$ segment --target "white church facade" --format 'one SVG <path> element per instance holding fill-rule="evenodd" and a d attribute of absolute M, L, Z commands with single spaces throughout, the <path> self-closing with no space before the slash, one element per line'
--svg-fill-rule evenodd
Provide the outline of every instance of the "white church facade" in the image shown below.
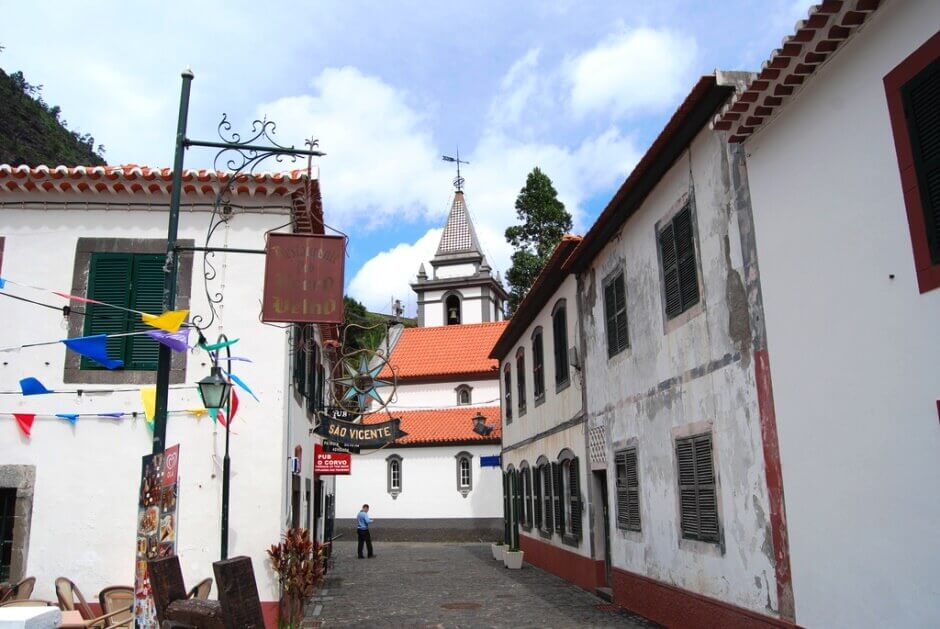
<path fill-rule="evenodd" d="M 395 387 L 378 387 L 379 398 L 389 401 L 387 409 L 364 416 L 363 423 L 378 423 L 400 417 L 400 427 L 407 435 L 382 448 L 365 449 L 353 455 L 351 475 L 337 478 L 336 531 L 354 539 L 355 516 L 363 504 L 369 503 L 375 541 L 407 540 L 426 541 L 493 541 L 503 536 L 502 478 L 499 461 L 501 437 L 498 365 L 488 354 L 507 325 L 502 316 L 507 295 L 483 255 L 461 190 L 457 190 L 428 276 L 423 263 L 412 286 L 418 297 L 418 328 L 390 327 L 387 342 L 387 364 L 378 375 L 378 381 L 395 381 Z"/>

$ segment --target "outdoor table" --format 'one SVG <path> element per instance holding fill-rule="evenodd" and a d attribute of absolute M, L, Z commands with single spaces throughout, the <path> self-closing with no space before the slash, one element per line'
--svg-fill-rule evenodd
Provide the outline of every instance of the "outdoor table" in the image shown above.
<path fill-rule="evenodd" d="M 57 607 L 20 607 L 15 606 L 0 608 L 0 629 L 53 629 L 59 626 L 62 618 L 62 613 Z"/>
<path fill-rule="evenodd" d="M 66 629 L 82 629 L 86 626 L 84 620 L 79 611 L 76 610 L 62 611 L 62 619 L 60 627 Z"/>

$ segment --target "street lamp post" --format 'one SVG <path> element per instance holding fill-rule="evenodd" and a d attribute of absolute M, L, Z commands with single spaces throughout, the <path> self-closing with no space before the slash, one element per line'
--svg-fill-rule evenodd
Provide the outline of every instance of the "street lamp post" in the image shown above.
<path fill-rule="evenodd" d="M 219 349 L 212 354 L 213 362 L 210 375 L 203 379 L 197 384 L 205 407 L 212 412 L 225 407 L 225 446 L 223 462 L 222 507 L 221 518 L 221 559 L 228 559 L 228 526 L 230 483 L 230 468 L 229 443 L 231 418 L 231 383 L 229 377 L 223 377 L 218 363 Z M 227 358 L 231 358 L 230 348 L 227 343 L 228 339 L 225 334 L 219 334 L 217 345 L 223 345 L 226 352 Z M 231 360 L 227 360 L 229 371 L 232 369 Z"/>

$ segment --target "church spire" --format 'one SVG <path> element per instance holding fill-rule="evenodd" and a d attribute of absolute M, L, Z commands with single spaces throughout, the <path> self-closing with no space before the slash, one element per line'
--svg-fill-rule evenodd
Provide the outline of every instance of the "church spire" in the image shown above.
<path fill-rule="evenodd" d="M 435 255 L 435 261 L 442 256 L 459 255 L 463 257 L 469 254 L 474 257 L 482 257 L 482 253 L 473 224 L 470 218 L 462 190 L 457 190 L 454 195 L 448 218 Z"/>

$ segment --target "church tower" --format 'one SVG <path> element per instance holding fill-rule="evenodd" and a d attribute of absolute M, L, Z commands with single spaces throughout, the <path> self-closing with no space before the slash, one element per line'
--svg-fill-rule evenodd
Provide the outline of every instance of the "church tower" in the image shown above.
<path fill-rule="evenodd" d="M 495 278 L 483 254 L 467 209 L 463 191 L 460 186 L 455 192 L 450 212 L 435 255 L 430 264 L 432 268 L 430 277 L 422 263 L 418 272 L 416 281 L 410 285 L 417 294 L 417 314 L 419 327 L 426 327 L 499 321 L 503 319 L 504 306 L 508 297 L 497 274 Z"/>

